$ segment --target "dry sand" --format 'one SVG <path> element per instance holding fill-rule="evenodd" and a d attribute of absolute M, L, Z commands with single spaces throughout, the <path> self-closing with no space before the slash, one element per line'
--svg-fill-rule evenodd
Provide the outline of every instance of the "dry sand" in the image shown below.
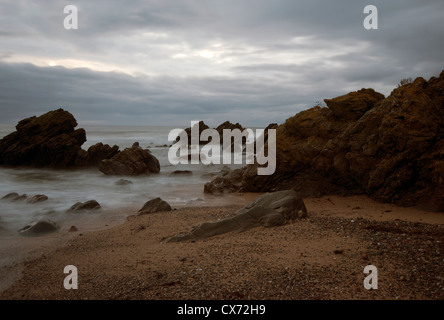
<path fill-rule="evenodd" d="M 308 217 L 285 226 L 270 228 L 256 228 L 240 234 L 226 234 L 202 240 L 174 243 L 161 243 L 165 238 L 190 231 L 192 227 L 202 223 L 233 216 L 241 204 L 210 207 L 184 207 L 177 210 L 141 216 L 132 215 L 122 224 L 110 225 L 106 230 L 68 232 L 62 229 L 59 233 L 36 238 L 30 238 L 24 261 L 20 259 L 3 268 L 1 280 L 4 289 L 0 294 L 0 299 L 200 299 L 389 299 L 444 299 L 444 213 L 436 213 L 375 202 L 364 196 L 344 197 L 331 196 L 304 200 L 309 212 Z M 78 290 L 66 290 L 62 284 L 66 275 L 62 272 L 66 265 L 75 265 L 78 270 Z M 378 268 L 378 290 L 364 289 L 364 267 L 371 264 Z M 245 202 L 253 200 L 250 194 Z"/>

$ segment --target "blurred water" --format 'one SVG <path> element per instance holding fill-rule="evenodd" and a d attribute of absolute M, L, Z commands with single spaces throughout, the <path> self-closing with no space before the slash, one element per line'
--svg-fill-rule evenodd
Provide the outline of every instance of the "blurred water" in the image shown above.
<path fill-rule="evenodd" d="M 0 198 L 9 193 L 25 194 L 29 197 L 38 194 L 45 194 L 49 199 L 41 203 L 31 204 L 24 202 L 0 201 L 0 231 L 16 231 L 30 222 L 40 218 L 48 218 L 61 225 L 68 220 L 72 223 L 72 215 L 67 214 L 66 210 L 78 201 L 82 202 L 93 199 L 99 202 L 103 209 L 134 208 L 141 208 L 146 201 L 159 196 L 174 207 L 205 202 L 209 204 L 220 203 L 220 197 L 203 194 L 203 185 L 210 180 L 212 175 L 220 171 L 224 165 L 189 165 L 180 164 L 176 166 L 171 165 L 168 160 L 168 147 L 161 146 L 173 144 L 168 139 L 168 134 L 173 127 L 111 127 L 95 126 L 85 128 L 88 141 L 81 147 L 86 150 L 90 146 L 98 142 L 111 145 L 118 145 L 121 150 L 132 145 L 136 141 L 144 148 L 149 148 L 155 157 L 159 160 L 161 167 L 161 173 L 148 176 L 126 177 L 106 176 L 97 169 L 59 170 L 24 168 L 0 168 Z M 13 126 L 0 126 L 0 133 L 1 137 L 15 130 Z M 132 181 L 129 185 L 115 185 L 122 178 Z M 191 174 L 179 175 L 171 173 L 177 170 L 189 170 Z M 91 214 L 78 214 L 78 219 L 93 219 Z M 243 165 L 230 165 L 232 169 Z"/>

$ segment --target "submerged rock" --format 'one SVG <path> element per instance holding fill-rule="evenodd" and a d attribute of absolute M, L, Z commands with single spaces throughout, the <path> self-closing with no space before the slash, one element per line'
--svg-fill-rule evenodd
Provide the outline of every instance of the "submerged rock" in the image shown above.
<path fill-rule="evenodd" d="M 131 148 L 127 148 L 117 154 L 110 159 L 104 160 L 100 162 L 98 167 L 100 171 L 107 175 L 126 175 L 130 176 L 143 175 L 148 175 L 152 173 L 160 173 L 160 165 L 158 160 L 149 150 L 141 148 L 136 141 Z"/>
<path fill-rule="evenodd" d="M 41 194 L 37 194 L 39 195 L 35 195 L 27 199 L 27 203 L 33 204 L 34 203 L 42 202 L 48 200 L 48 196 Z"/>
<path fill-rule="evenodd" d="M 115 185 L 128 185 L 133 184 L 133 182 L 125 179 L 121 179 L 117 181 L 116 180 Z"/>
<path fill-rule="evenodd" d="M 88 210 L 97 210 L 101 208 L 100 204 L 95 200 L 88 200 L 90 201 L 82 202 L 78 202 L 76 203 L 67 210 L 67 212 L 83 211 Z"/>
<path fill-rule="evenodd" d="M 9 193 L 2 197 L 1 200 L 13 200 L 13 199 L 18 197 L 19 195 L 18 193 L 14 192 L 10 193 Z"/>
<path fill-rule="evenodd" d="M 34 236 L 41 235 L 53 232 L 58 231 L 60 227 L 59 228 L 58 224 L 48 219 L 42 219 L 38 221 L 32 222 L 24 227 L 18 231 L 21 235 L 28 236 Z"/>
<path fill-rule="evenodd" d="M 192 175 L 192 171 L 188 170 L 176 170 L 170 173 L 173 175 Z"/>
<path fill-rule="evenodd" d="M 204 223 L 197 227 L 187 234 L 175 236 L 166 240 L 166 242 L 177 242 L 189 240 L 206 238 L 230 232 L 242 232 L 259 226 L 270 227 L 281 226 L 298 219 L 306 217 L 307 210 L 303 201 L 295 190 L 286 190 L 277 192 L 264 194 L 238 211 L 234 217 L 229 218 L 213 222 Z"/>
<path fill-rule="evenodd" d="M 167 211 L 171 211 L 172 209 L 170 205 L 165 201 L 158 197 L 157 198 L 150 200 L 144 204 L 144 206 L 138 211 L 138 215 L 150 214 L 151 213 Z"/>

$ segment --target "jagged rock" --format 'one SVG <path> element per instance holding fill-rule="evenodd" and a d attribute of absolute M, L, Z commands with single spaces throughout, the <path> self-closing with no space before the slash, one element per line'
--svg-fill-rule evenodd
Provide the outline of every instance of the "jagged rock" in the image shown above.
<path fill-rule="evenodd" d="M 127 148 L 117 154 L 110 159 L 100 161 L 98 169 L 107 175 L 128 175 L 132 176 L 139 175 L 148 175 L 151 173 L 160 173 L 160 165 L 158 160 L 149 150 L 141 148 L 136 141 L 131 148 Z"/>
<path fill-rule="evenodd" d="M 97 210 L 101 208 L 100 204 L 95 200 L 88 200 L 90 201 L 82 202 L 78 202 L 76 203 L 67 210 L 67 212 L 81 211 L 90 210 Z"/>
<path fill-rule="evenodd" d="M 217 130 L 221 138 L 223 135 L 223 130 L 226 129 L 232 130 L 237 129 L 238 129 L 241 131 L 245 130 L 244 129 L 239 123 L 234 124 L 229 121 L 225 121 L 225 122 L 219 125 L 216 129 Z"/>
<path fill-rule="evenodd" d="M 206 144 L 209 142 L 207 141 L 200 141 L 200 133 L 205 130 L 210 128 L 209 127 L 209 126 L 204 123 L 203 121 L 200 121 L 193 126 L 194 127 L 187 128 L 184 130 L 188 138 L 188 146 L 192 145 L 191 144 L 191 130 L 200 132 L 199 133 L 199 144 Z M 176 142 L 180 140 L 179 135 L 176 139 Z"/>
<path fill-rule="evenodd" d="M 30 223 L 21 229 L 19 231 L 20 234 L 26 236 L 36 236 L 58 231 L 60 227 L 59 228 L 58 224 L 50 220 L 46 219 L 41 220 Z"/>
<path fill-rule="evenodd" d="M 386 98 L 370 89 L 365 89 L 332 99 L 326 99 L 327 107 L 316 107 L 303 111 L 288 119 L 277 128 L 276 155 L 276 172 L 269 176 L 257 176 L 257 164 L 249 165 L 235 173 L 226 172 L 216 178 L 206 186 L 206 190 L 253 192 L 273 191 L 294 188 L 304 197 L 320 196 L 326 194 L 350 195 L 355 194 L 367 194 L 377 201 L 394 203 L 406 206 L 419 206 L 425 209 L 444 212 L 444 131 L 444 70 L 439 77 L 433 77 L 428 81 L 418 77 L 414 82 L 397 88 Z"/>
<path fill-rule="evenodd" d="M 37 195 L 35 195 L 27 199 L 27 203 L 32 203 L 30 204 L 41 202 L 48 200 L 48 196 L 41 194 Z"/>
<path fill-rule="evenodd" d="M 115 145 L 112 147 L 107 144 L 100 143 L 102 142 L 96 144 L 89 147 L 87 151 L 83 150 L 84 149 L 80 150 L 77 158 L 75 162 L 76 166 L 83 167 L 96 166 L 103 160 L 109 159 L 119 153 L 119 147 Z"/>
<path fill-rule="evenodd" d="M 384 99 L 384 95 L 376 92 L 372 89 L 361 89 L 356 92 L 352 92 L 342 96 L 331 99 L 324 99 L 325 102 L 330 110 L 332 111 L 333 115 L 340 119 L 352 120 L 356 120 L 360 118 L 363 114 L 369 110 L 378 102 L 383 99 Z"/>
<path fill-rule="evenodd" d="M 182 241 L 206 238 L 230 232 L 243 232 L 253 228 L 261 226 L 268 227 L 272 227 L 281 226 L 298 219 L 306 217 L 307 210 L 303 201 L 295 190 L 285 190 L 277 192 L 264 194 L 238 211 L 234 217 L 228 218 L 214 222 L 210 222 L 204 223 L 193 229 L 189 234 L 178 235 L 168 239 L 164 242 L 178 242 Z"/>
<path fill-rule="evenodd" d="M 16 127 L 17 131 L 10 134 L 0 140 L 0 165 L 17 166 L 49 167 L 62 168 L 73 166 L 83 143 L 86 141 L 86 135 L 84 129 L 79 129 L 75 130 L 77 123 L 74 117 L 68 112 L 62 109 L 58 109 L 47 113 L 38 117 L 34 116 L 20 121 Z"/>
<path fill-rule="evenodd" d="M 150 200 L 144 204 L 144 206 L 138 211 L 138 215 L 150 214 L 151 213 L 167 211 L 171 211 L 172 209 L 170 205 L 165 201 L 158 197 L 157 198 Z"/>

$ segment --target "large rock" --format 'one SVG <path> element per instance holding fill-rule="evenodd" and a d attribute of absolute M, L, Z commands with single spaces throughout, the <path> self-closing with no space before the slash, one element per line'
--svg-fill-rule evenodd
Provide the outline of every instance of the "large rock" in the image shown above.
<path fill-rule="evenodd" d="M 117 154 L 110 159 L 103 160 L 99 163 L 98 167 L 100 171 L 107 175 L 127 175 L 131 176 L 142 175 L 148 175 L 152 173 L 160 173 L 160 165 L 158 160 L 149 150 L 141 148 L 136 141 L 131 148 L 127 148 Z"/>
<path fill-rule="evenodd" d="M 275 174 L 268 176 L 257 176 L 257 164 L 247 166 L 235 173 L 225 172 L 207 185 L 206 190 L 218 190 L 259 192 L 281 190 L 291 188 L 298 190 L 303 197 L 331 194 L 349 195 L 356 194 L 367 194 L 377 201 L 394 203 L 406 206 L 419 206 L 425 209 L 444 212 L 444 130 L 444 70 L 439 77 L 433 77 L 428 81 L 419 77 L 412 83 L 397 88 L 386 98 L 370 89 L 365 89 L 332 99 L 326 99 L 327 107 L 315 107 L 301 112 L 290 118 L 277 128 L 276 160 L 277 164 Z M 236 188 L 232 187 L 241 184 Z"/>
<path fill-rule="evenodd" d="M 77 123 L 74 117 L 68 112 L 62 109 L 58 109 L 47 113 L 38 117 L 34 116 L 20 121 L 16 127 L 17 131 L 10 134 L 0 140 L 0 165 L 17 166 L 51 167 L 62 168 L 73 166 L 83 143 L 86 141 L 86 135 L 84 129 L 79 129 L 75 130 Z"/>
<path fill-rule="evenodd" d="M 189 240 L 206 238 L 230 232 L 243 232 L 253 228 L 261 226 L 268 227 L 274 227 L 281 226 L 307 216 L 307 210 L 303 201 L 295 190 L 286 190 L 277 192 L 264 194 L 238 211 L 234 217 L 228 218 L 214 222 L 204 223 L 194 229 L 189 233 L 175 236 L 166 240 L 165 242 L 177 242 Z"/>
<path fill-rule="evenodd" d="M 45 234 L 58 231 L 60 227 L 59 228 L 58 224 L 48 219 L 40 219 L 42 220 L 32 222 L 21 229 L 19 231 L 20 234 L 26 236 L 36 236 Z"/>
<path fill-rule="evenodd" d="M 142 208 L 138 211 L 138 215 L 143 215 L 158 212 L 171 211 L 172 209 L 170 205 L 165 201 L 158 197 L 157 198 L 147 201 Z"/>
<path fill-rule="evenodd" d="M 119 153 L 119 147 L 115 145 L 111 147 L 107 144 L 100 143 L 95 144 L 89 147 L 87 151 L 83 150 L 84 149 L 80 150 L 77 158 L 75 164 L 80 167 L 85 167 L 96 166 L 103 160 L 109 159 Z"/>

